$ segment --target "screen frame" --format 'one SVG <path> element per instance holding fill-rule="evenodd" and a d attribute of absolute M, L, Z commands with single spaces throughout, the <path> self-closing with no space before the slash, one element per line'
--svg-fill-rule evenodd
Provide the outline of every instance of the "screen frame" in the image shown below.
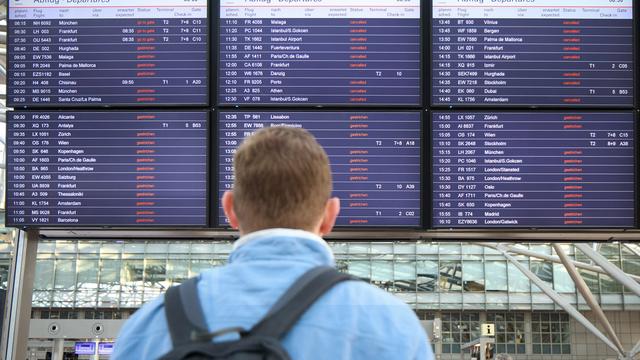
<path fill-rule="evenodd" d="M 169 229 L 210 229 L 211 209 L 209 200 L 211 196 L 211 180 L 208 176 L 211 174 L 210 161 L 211 156 L 210 152 L 211 148 L 211 113 L 207 109 L 203 110 L 175 108 L 173 110 L 167 109 L 158 110 L 140 109 L 114 109 L 108 110 L 68 109 L 50 110 L 40 109 L 20 110 L 7 111 L 7 150 L 5 153 L 5 164 L 7 164 L 6 175 L 6 185 L 8 185 L 10 180 L 10 176 L 13 174 L 7 162 L 9 155 L 10 144 L 9 135 L 12 113 L 93 113 L 97 112 L 110 113 L 186 113 L 201 113 L 205 115 L 205 121 L 208 126 L 206 133 L 205 166 L 205 203 L 204 225 L 160 225 L 156 224 L 126 225 L 94 224 L 80 224 L 76 225 L 70 224 L 15 224 L 10 221 L 10 213 L 9 202 L 13 200 L 10 189 L 7 186 L 5 202 L 6 206 L 4 214 L 6 227 L 13 227 L 25 230 L 32 229 L 87 229 L 116 230 L 131 229 L 140 230 Z"/>
<path fill-rule="evenodd" d="M 275 103 L 228 103 L 219 101 L 221 81 L 219 74 L 221 61 L 220 56 L 220 41 L 222 20 L 220 13 L 221 0 L 217 0 L 215 8 L 216 21 L 220 22 L 216 25 L 215 32 L 217 33 L 216 44 L 218 48 L 215 53 L 216 83 L 215 91 L 210 91 L 216 94 L 211 103 L 217 108 L 228 109 L 236 109 L 244 108 L 250 111 L 256 109 L 273 109 L 286 108 L 303 110 L 313 108 L 326 110 L 357 109 L 369 109 L 373 110 L 384 109 L 395 109 L 399 110 L 408 109 L 423 109 L 428 103 L 424 96 L 427 89 L 424 81 L 426 73 L 425 70 L 425 54 L 427 49 L 424 35 L 425 19 L 424 14 L 427 0 L 418 0 L 420 8 L 419 11 L 419 42 L 420 46 L 419 85 L 418 93 L 419 97 L 419 103 L 415 104 L 366 104 L 356 103 L 334 104 L 308 103 L 293 103 L 289 104 Z"/>
<path fill-rule="evenodd" d="M 337 225 L 333 227 L 337 231 L 345 231 L 352 232 L 372 230 L 385 230 L 394 231 L 411 230 L 416 231 L 425 230 L 428 218 L 425 217 L 425 153 L 423 150 L 425 138 L 424 135 L 425 128 L 424 123 L 425 116 L 423 110 L 417 109 L 390 110 L 378 109 L 374 110 L 370 109 L 349 109 L 341 112 L 374 113 L 411 113 L 419 115 L 420 127 L 419 133 L 420 143 L 420 184 L 419 189 L 420 213 L 418 226 L 359 226 Z M 257 112 L 266 113 L 273 112 L 306 113 L 316 112 L 325 113 L 334 113 L 340 111 L 325 109 L 321 110 L 307 109 L 276 108 L 262 109 L 246 109 L 217 109 L 211 119 L 215 119 L 216 135 L 219 130 L 220 123 L 219 119 L 222 113 L 228 113 Z M 220 207 L 218 204 L 214 209 L 212 205 L 210 223 L 215 226 L 211 229 L 224 230 L 230 230 L 230 227 L 219 222 L 219 211 Z M 217 190 L 215 193 L 219 205 L 220 178 L 217 178 L 216 186 Z M 215 161 L 216 176 L 219 176 L 219 156 L 216 156 Z M 216 152 L 220 151 L 216 146 Z M 214 195 L 213 190 L 211 195 Z"/>
<path fill-rule="evenodd" d="M 630 105 L 618 105 L 578 104 L 565 104 L 547 105 L 532 104 L 528 105 L 524 104 L 459 104 L 453 103 L 445 104 L 433 102 L 433 57 L 431 52 L 433 35 L 433 4 L 434 0 L 424 0 L 428 2 L 428 28 L 422 28 L 425 33 L 424 37 L 428 38 L 427 45 L 428 43 L 429 56 L 426 62 L 428 67 L 427 71 L 428 77 L 424 79 L 427 83 L 428 93 L 423 95 L 428 96 L 428 100 L 424 102 L 430 110 L 442 110 L 459 108 L 462 109 L 480 109 L 495 110 L 504 109 L 508 110 L 517 109 L 525 109 L 560 110 L 564 109 L 579 110 L 599 110 L 603 109 L 618 110 L 624 110 L 633 109 L 640 106 L 640 97 L 638 90 L 640 79 L 640 65 L 638 57 L 638 53 L 640 46 L 639 22 L 640 10 L 640 0 L 631 0 L 632 4 L 632 37 L 631 41 L 632 49 L 632 62 L 633 74 L 632 78 L 633 90 L 633 97 Z"/>
<path fill-rule="evenodd" d="M 429 159 L 429 171 L 431 175 L 430 183 L 429 196 L 431 200 L 430 207 L 433 213 L 429 221 L 429 225 L 428 230 L 440 232 L 467 232 L 471 231 L 492 232 L 524 232 L 529 233 L 533 232 L 556 231 L 577 232 L 608 231 L 624 231 L 637 229 L 639 221 L 638 216 L 638 193 L 639 189 L 638 184 L 639 173 L 638 164 L 638 154 L 639 150 L 638 141 L 640 137 L 638 133 L 638 122 L 640 120 L 638 111 L 631 109 L 614 109 L 582 110 L 571 109 L 555 110 L 547 109 L 534 112 L 526 109 L 503 109 L 499 110 L 481 108 L 483 109 L 442 109 L 432 110 L 429 119 L 429 131 L 430 151 L 433 152 L 433 119 L 436 113 L 455 113 L 459 112 L 470 113 L 519 113 L 542 114 L 558 113 L 562 112 L 576 114 L 604 114 L 611 113 L 631 115 L 633 123 L 634 159 L 633 163 L 634 167 L 633 175 L 634 177 L 633 195 L 634 207 L 633 216 L 633 226 L 619 227 L 587 226 L 565 227 L 500 226 L 486 227 L 457 227 L 453 226 L 449 227 L 440 227 L 436 226 L 434 216 L 435 212 L 433 203 L 435 200 L 434 193 L 435 189 L 434 185 L 433 166 L 434 166 L 433 155 Z"/>
<path fill-rule="evenodd" d="M 209 107 L 211 104 L 212 77 L 211 56 L 211 28 L 212 30 L 210 12 L 212 0 L 206 0 L 207 6 L 206 14 L 207 25 L 206 29 L 207 43 L 205 46 L 207 52 L 206 56 L 207 68 L 206 72 L 207 84 L 205 96 L 207 103 L 195 104 L 167 103 L 103 103 L 99 104 L 77 103 L 47 103 L 43 104 L 33 103 L 16 104 L 11 101 L 11 96 L 10 91 L 13 87 L 11 83 L 14 79 L 9 74 L 12 72 L 11 65 L 13 53 L 11 40 L 13 27 L 10 23 L 14 20 L 10 16 L 11 12 L 10 5 L 15 0 L 7 0 L 7 42 L 6 63 L 7 67 L 6 76 L 6 106 L 18 110 L 25 110 L 36 109 L 45 110 L 68 109 L 97 110 L 104 109 L 117 108 L 130 109 L 134 110 L 144 108 L 167 108 L 167 109 L 180 107 L 185 108 L 196 108 Z"/>
<path fill-rule="evenodd" d="M 640 0 L 631 0 L 632 2 L 633 10 L 632 14 L 633 18 L 633 41 L 633 58 L 635 66 L 634 77 L 634 89 L 635 107 L 636 109 L 640 108 L 640 73 L 640 34 L 638 33 L 640 30 Z"/>
<path fill-rule="evenodd" d="M 421 206 L 420 227 L 360 227 L 336 226 L 338 232 L 354 233 L 366 231 L 388 230 L 400 234 L 424 233 L 445 234 L 465 233 L 471 231 L 500 233 L 505 232 L 516 232 L 520 234 L 538 234 L 550 231 L 576 233 L 635 230 L 640 227 L 638 212 L 640 205 L 639 163 L 640 147 L 638 130 L 640 118 L 640 65 L 638 54 L 640 47 L 640 0 L 632 0 L 633 27 L 632 42 L 634 67 L 633 76 L 633 106 L 601 105 L 561 105 L 555 106 L 523 105 L 486 105 L 470 104 L 436 105 L 432 104 L 433 76 L 433 60 L 431 54 L 433 31 L 433 0 L 420 0 L 420 44 L 421 48 L 420 83 L 420 105 L 346 104 L 342 105 L 302 104 L 218 104 L 220 39 L 220 2 L 207 1 L 207 84 L 208 103 L 203 105 L 159 104 L 78 104 L 16 105 L 9 102 L 10 93 L 9 86 L 13 78 L 9 78 L 13 53 L 11 40 L 12 35 L 10 3 L 14 0 L 8 0 L 7 5 L 7 106 L 14 106 L 15 112 L 100 112 L 107 111 L 130 112 L 207 112 L 207 152 L 206 226 L 162 226 L 154 225 L 120 226 L 90 225 L 74 226 L 64 225 L 28 226 L 18 225 L 22 229 L 34 228 L 47 229 L 52 228 L 87 229 L 142 230 L 167 229 L 229 229 L 218 224 L 218 203 L 213 201 L 218 198 L 219 177 L 218 170 L 218 112 L 270 112 L 275 111 L 298 112 L 313 111 L 338 112 L 419 112 L 421 120 L 421 155 L 420 196 Z M 552 112 L 591 113 L 608 112 L 633 113 L 635 150 L 634 167 L 634 227 L 614 228 L 592 227 L 546 227 L 542 228 L 516 227 L 443 228 L 434 226 L 433 191 L 433 147 L 432 130 L 433 113 L 458 111 L 463 112 L 535 113 Z M 8 190 L 6 196 L 7 205 L 10 198 Z M 9 169 L 6 170 L 7 182 L 9 181 Z M 6 150 L 4 163 L 10 154 Z M 5 214 L 5 221 L 9 217 L 8 210 Z M 11 121 L 7 115 L 7 125 Z"/>

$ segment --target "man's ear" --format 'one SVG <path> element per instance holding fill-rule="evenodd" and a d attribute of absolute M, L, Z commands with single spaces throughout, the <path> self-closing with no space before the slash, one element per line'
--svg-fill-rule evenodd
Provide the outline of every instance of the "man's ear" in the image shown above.
<path fill-rule="evenodd" d="M 239 229 L 239 223 L 237 217 L 233 208 L 234 200 L 234 196 L 232 191 L 225 191 L 221 200 L 222 206 L 225 214 L 231 227 L 234 229 Z"/>
<path fill-rule="evenodd" d="M 322 221 L 320 224 L 318 231 L 319 235 L 322 236 L 329 233 L 332 229 L 335 223 L 337 217 L 340 211 L 340 202 L 339 198 L 335 197 L 329 199 L 326 204 Z"/>

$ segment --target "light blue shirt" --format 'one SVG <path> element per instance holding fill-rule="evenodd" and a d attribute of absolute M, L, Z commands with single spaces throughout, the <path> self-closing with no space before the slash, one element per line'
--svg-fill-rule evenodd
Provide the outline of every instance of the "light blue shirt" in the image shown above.
<path fill-rule="evenodd" d="M 283 340 L 283 345 L 293 359 L 421 359 L 432 360 L 433 355 L 424 330 L 415 314 L 404 302 L 374 286 L 359 281 L 346 281 L 338 284 L 317 300 L 299 320 Z M 227 265 L 207 270 L 201 274 L 198 284 L 199 299 L 210 331 L 239 326 L 248 330 L 260 320 L 277 300 L 296 279 L 312 267 L 323 265 L 335 265 L 333 255 L 326 242 L 316 235 L 304 231 L 288 229 L 270 229 L 249 234 L 240 238 L 236 243 Z M 141 307 L 124 325 L 116 342 L 115 349 L 111 359 L 156 359 L 168 352 L 172 347 L 162 296 Z"/>

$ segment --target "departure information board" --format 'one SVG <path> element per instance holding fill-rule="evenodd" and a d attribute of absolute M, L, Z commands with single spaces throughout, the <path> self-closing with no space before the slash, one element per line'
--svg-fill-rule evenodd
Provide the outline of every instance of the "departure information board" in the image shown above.
<path fill-rule="evenodd" d="M 630 112 L 594 112 L 588 113 L 566 112 L 436 112 L 432 114 L 433 144 L 433 228 L 488 227 L 592 227 L 613 228 L 634 226 L 634 177 L 635 171 L 634 114 Z"/>
<path fill-rule="evenodd" d="M 9 12 L 8 73 L 8 105 L 14 107 L 47 106 L 169 105 L 208 105 L 208 37 L 207 0 L 65 0 L 10 0 Z"/>
<path fill-rule="evenodd" d="M 256 112 L 219 112 L 219 196 L 233 187 L 233 153 L 245 137 L 262 128 L 276 126 L 283 126 L 303 128 L 311 132 L 326 150 L 330 160 L 333 177 L 334 196 L 341 198 L 341 210 L 335 225 L 351 227 L 421 227 L 421 148 L 420 144 L 421 114 L 417 112 Z M 219 212 L 219 224 L 225 226 L 226 219 L 220 207 Z"/>
<path fill-rule="evenodd" d="M 419 106 L 421 102 L 421 29 L 419 0 L 344 0 L 284 1 L 272 2 L 268 0 L 220 0 L 219 88 L 218 103 L 235 105 L 250 104 L 339 105 L 408 105 Z"/>
<path fill-rule="evenodd" d="M 473 0 L 433 0 L 431 47 L 432 53 L 432 90 L 431 101 L 433 105 L 450 105 L 603 106 L 632 107 L 634 92 L 633 35 L 632 0 L 594 0 L 584 1 L 570 0 L 559 2 L 552 0 L 505 0 L 495 1 Z"/>
<path fill-rule="evenodd" d="M 114 112 L 8 112 L 7 130 L 8 138 L 7 224 L 11 226 L 196 226 L 207 227 L 207 111 L 176 112 Z"/>

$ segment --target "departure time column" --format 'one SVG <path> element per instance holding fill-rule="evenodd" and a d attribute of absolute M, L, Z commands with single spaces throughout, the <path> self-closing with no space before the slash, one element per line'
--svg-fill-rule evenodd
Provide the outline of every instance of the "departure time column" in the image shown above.
<path fill-rule="evenodd" d="M 476 216 L 480 216 L 481 198 L 477 192 L 481 190 L 479 171 L 478 166 L 481 158 L 484 144 L 476 134 L 482 130 L 478 125 L 479 115 L 471 113 L 433 113 L 433 197 L 434 227 L 453 227 L 460 225 L 479 226 Z"/>

